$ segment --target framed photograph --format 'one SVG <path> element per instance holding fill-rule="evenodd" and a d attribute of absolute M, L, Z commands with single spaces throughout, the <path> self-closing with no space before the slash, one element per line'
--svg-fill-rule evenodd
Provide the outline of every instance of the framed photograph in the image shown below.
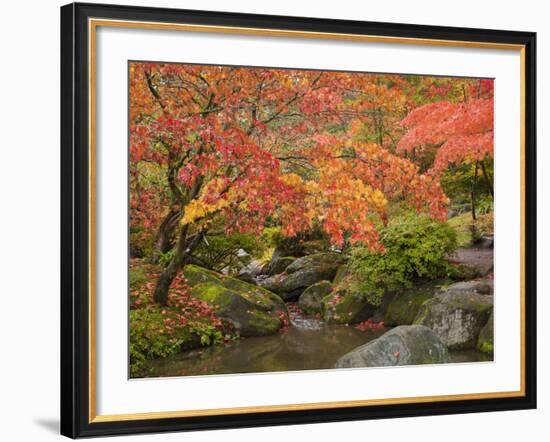
<path fill-rule="evenodd" d="M 535 82 L 536 38 L 535 33 L 72 3 L 61 8 L 61 434 L 71 437 L 259 426 L 536 408 L 536 203 Z"/>

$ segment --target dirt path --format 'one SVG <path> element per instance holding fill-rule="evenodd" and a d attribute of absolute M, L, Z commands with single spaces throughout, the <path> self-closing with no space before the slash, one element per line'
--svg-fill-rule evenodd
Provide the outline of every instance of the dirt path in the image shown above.
<path fill-rule="evenodd" d="M 449 257 L 450 261 L 455 263 L 462 264 L 478 268 L 484 276 L 493 272 L 493 249 L 481 248 L 459 248 L 454 254 Z"/>

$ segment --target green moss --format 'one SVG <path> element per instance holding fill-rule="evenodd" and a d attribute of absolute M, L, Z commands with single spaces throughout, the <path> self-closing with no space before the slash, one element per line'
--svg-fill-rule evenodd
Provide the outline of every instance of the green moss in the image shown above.
<path fill-rule="evenodd" d="M 198 284 L 208 282 L 216 283 L 221 284 L 221 275 L 218 273 L 195 265 L 189 264 L 184 267 L 183 271 L 183 275 L 186 279 L 188 284 L 192 286 Z"/>
<path fill-rule="evenodd" d="M 248 323 L 249 328 L 254 329 L 260 335 L 266 335 L 273 334 L 278 331 L 281 327 L 281 322 L 279 318 L 257 310 L 253 310 L 248 312 L 250 316 Z"/>
<path fill-rule="evenodd" d="M 487 353 L 493 353 L 494 349 L 493 342 L 481 342 L 480 344 L 479 342 L 477 347 L 480 352 Z"/>
<path fill-rule="evenodd" d="M 323 317 L 327 323 L 346 324 L 360 322 L 367 319 L 374 313 L 376 307 L 369 303 L 367 297 L 363 294 L 356 292 L 339 292 L 329 295 L 323 298 L 322 305 Z"/>
<path fill-rule="evenodd" d="M 492 354 L 494 350 L 494 323 L 493 314 L 491 314 L 485 326 L 481 330 L 478 339 L 477 344 L 477 348 L 480 352 Z"/>
<path fill-rule="evenodd" d="M 210 282 L 206 282 L 195 285 L 191 290 L 191 294 L 195 297 L 210 304 L 218 308 L 224 308 L 231 304 L 234 296 L 238 296 L 222 285 Z"/>
<path fill-rule="evenodd" d="M 433 292 L 419 289 L 421 290 L 412 290 L 395 296 L 389 304 L 384 319 L 385 324 L 390 325 L 408 325 L 412 324 L 419 311 L 421 305 L 433 296 Z"/>

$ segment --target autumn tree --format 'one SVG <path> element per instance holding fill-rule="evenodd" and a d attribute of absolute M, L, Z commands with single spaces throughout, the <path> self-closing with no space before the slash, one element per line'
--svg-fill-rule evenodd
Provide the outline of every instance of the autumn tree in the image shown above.
<path fill-rule="evenodd" d="M 444 100 L 437 101 L 417 108 L 410 112 L 401 124 L 408 130 L 397 145 L 397 150 L 407 152 L 422 150 L 430 146 L 436 146 L 437 150 L 431 171 L 435 175 L 440 175 L 452 165 L 467 164 L 474 164 L 474 175 L 472 183 L 472 215 L 475 220 L 475 192 L 477 183 L 478 171 L 480 169 L 490 193 L 493 197 L 492 177 L 488 173 L 487 162 L 492 160 L 494 148 L 493 142 L 494 138 L 493 121 L 494 117 L 493 94 L 493 80 L 470 80 L 464 91 L 463 99 L 459 102 Z"/>
<path fill-rule="evenodd" d="M 157 245 L 160 249 L 173 247 L 173 256 L 156 284 L 154 299 L 160 303 L 166 303 L 170 285 L 180 268 L 191 261 L 194 252 L 214 225 L 225 234 L 262 231 L 267 219 L 277 220 L 285 236 L 293 236 L 320 224 L 336 246 L 361 243 L 380 250 L 375 220 L 385 222 L 388 199 L 407 201 L 418 210 L 429 212 L 433 217 L 444 218 L 446 200 L 435 176 L 420 174 L 413 162 L 396 156 L 377 144 L 358 140 L 353 129 L 362 116 L 356 109 L 352 112 L 356 100 L 349 100 L 350 75 L 362 74 L 324 73 L 314 71 L 163 64 L 132 63 L 130 70 L 131 104 L 130 108 L 131 130 L 130 150 L 131 162 L 131 185 L 137 196 L 131 207 L 131 217 L 158 225 Z M 162 196 L 147 195 L 143 185 L 143 167 L 155 170 L 165 189 Z"/>

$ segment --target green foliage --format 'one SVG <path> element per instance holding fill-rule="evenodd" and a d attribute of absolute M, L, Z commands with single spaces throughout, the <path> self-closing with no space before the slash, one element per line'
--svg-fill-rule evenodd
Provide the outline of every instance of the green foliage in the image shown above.
<path fill-rule="evenodd" d="M 148 280 L 147 276 L 144 271 L 142 267 L 131 267 L 129 271 L 129 286 L 131 290 L 135 290 L 139 288 L 143 284 Z"/>
<path fill-rule="evenodd" d="M 201 345 L 205 346 L 222 343 L 223 338 L 222 332 L 215 327 L 209 324 L 196 322 L 198 323 L 193 323 L 190 327 L 191 332 L 199 336 Z"/>
<path fill-rule="evenodd" d="M 161 252 L 159 254 L 159 263 L 162 267 L 166 267 L 169 265 L 173 258 L 176 252 L 176 248 L 174 248 L 165 253 Z"/>
<path fill-rule="evenodd" d="M 262 238 L 252 234 L 239 234 L 223 235 L 209 235 L 195 251 L 193 255 L 201 266 L 218 271 L 226 269 L 231 273 L 237 271 L 243 266 L 249 263 L 251 259 L 262 255 L 266 248 L 266 246 Z"/>
<path fill-rule="evenodd" d="M 189 339 L 190 333 L 180 333 L 179 336 L 171 336 L 166 333 L 164 323 L 165 316 L 163 315 L 160 307 L 154 305 L 130 311 L 130 373 L 132 377 L 143 375 L 144 365 L 147 360 L 168 356 L 176 352 L 180 349 L 182 343 Z"/>
<path fill-rule="evenodd" d="M 441 183 L 446 195 L 452 200 L 451 209 L 459 213 L 462 213 L 471 210 L 471 199 L 472 183 L 474 179 L 475 164 L 462 164 L 460 165 L 451 165 L 447 171 L 441 176 Z M 481 169 L 479 169 L 476 186 L 476 194 L 475 199 L 476 213 L 485 213 L 492 209 L 492 199 L 489 188 L 484 178 L 483 178 Z M 493 160 L 488 158 L 485 161 L 486 170 L 489 176 L 493 177 Z"/>
<path fill-rule="evenodd" d="M 452 228 L 445 223 L 435 221 L 426 216 L 420 216 L 415 214 L 397 219 L 381 230 L 381 240 L 385 248 L 385 252 L 374 252 L 367 248 L 362 247 L 353 249 L 349 266 L 350 270 L 350 278 L 346 278 L 343 284 L 353 284 L 358 292 L 366 293 L 371 304 L 378 305 L 386 290 L 393 291 L 411 287 L 415 279 L 435 279 L 447 276 L 451 271 L 451 267 L 445 258 L 447 254 L 453 252 L 457 246 L 456 234 Z"/>
<path fill-rule="evenodd" d="M 151 255 L 153 248 L 154 236 L 151 232 L 144 228 L 140 225 L 135 225 L 130 227 L 129 235 L 130 251 L 130 256 L 133 258 L 143 258 Z"/>
<path fill-rule="evenodd" d="M 262 240 L 268 248 L 275 248 L 279 244 L 283 238 L 280 225 L 275 227 L 267 227 L 263 229 L 261 236 Z"/>

